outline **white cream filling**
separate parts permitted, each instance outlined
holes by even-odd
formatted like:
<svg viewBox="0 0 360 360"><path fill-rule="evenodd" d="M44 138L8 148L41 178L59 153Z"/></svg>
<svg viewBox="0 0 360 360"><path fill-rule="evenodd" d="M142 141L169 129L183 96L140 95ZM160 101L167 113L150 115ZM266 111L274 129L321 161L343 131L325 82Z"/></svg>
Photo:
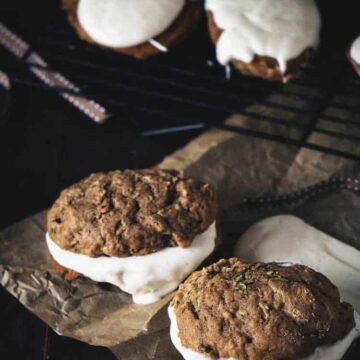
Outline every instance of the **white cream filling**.
<svg viewBox="0 0 360 360"><path fill-rule="evenodd" d="M360 36L355 39L355 40L352 44L350 50L350 55L353 60L357 63L360 64Z"/></svg>
<svg viewBox="0 0 360 360"><path fill-rule="evenodd" d="M211 11L218 27L224 30L219 39L216 46L218 61L225 66L234 58L250 64L255 55L266 56L274 58L278 61L281 71L285 73L288 61L299 56L307 48L318 48L321 21L320 14L314 0L206 0L206 10Z"/></svg>
<svg viewBox="0 0 360 360"><path fill-rule="evenodd" d="M316 348L313 354L298 360L340 360L355 339L360 336L360 317L358 313L354 312L355 322L355 327L342 339L331 345L321 346ZM210 358L201 353L196 352L183 346L179 337L179 331L175 313L173 308L169 305L168 311L170 322L170 336L173 344L183 357L186 360L211 360ZM232 358L222 358L216 360L236 360Z"/></svg>
<svg viewBox="0 0 360 360"><path fill-rule="evenodd" d="M140 304L146 304L153 303L177 288L179 284L211 254L215 248L216 230L215 221L205 232L196 236L189 248L173 247L166 248L151 254L143 256L119 257L110 257L102 256L94 258L81 254L75 253L62 249L50 239L48 232L46 235L46 240L49 251L52 256L59 264L82 274L95 281L111 283L133 296L133 302Z"/></svg>
<svg viewBox="0 0 360 360"><path fill-rule="evenodd" d="M131 47L146 42L155 37L167 29L175 20L181 12L185 4L185 0L80 0L77 9L77 16L80 23L83 28L91 38L101 45L112 47Z"/></svg>
<svg viewBox="0 0 360 360"><path fill-rule="evenodd" d="M356 311L360 312L360 251L326 234L307 224L297 217L290 215L281 215L268 218L261 221L249 228L240 238L235 247L235 256L244 261L249 262L289 262L301 264L308 266L322 273L330 279L338 288L342 299L353 305Z"/></svg>

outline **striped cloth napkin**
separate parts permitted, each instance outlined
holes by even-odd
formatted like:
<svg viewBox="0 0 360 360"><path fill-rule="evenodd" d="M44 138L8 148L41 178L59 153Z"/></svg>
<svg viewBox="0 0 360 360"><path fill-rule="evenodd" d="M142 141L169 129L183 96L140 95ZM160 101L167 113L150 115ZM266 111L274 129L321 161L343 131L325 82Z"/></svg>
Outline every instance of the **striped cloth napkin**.
<svg viewBox="0 0 360 360"><path fill-rule="evenodd" d="M34 75L41 81L49 87L55 87L66 90L64 91L59 90L59 95L97 123L102 123L110 116L104 107L82 94L80 88L58 72L50 69L47 63L40 55L33 51L29 44L27 43L1 22L0 23L0 45L1 45L25 64ZM10 83L6 75L0 73L0 84L10 87Z"/></svg>
<svg viewBox="0 0 360 360"><path fill-rule="evenodd" d="M7 121L9 112L8 111L8 106L10 99L10 91L9 91L11 86L9 78L5 72L3 72L0 68L0 125L4 124Z"/></svg>

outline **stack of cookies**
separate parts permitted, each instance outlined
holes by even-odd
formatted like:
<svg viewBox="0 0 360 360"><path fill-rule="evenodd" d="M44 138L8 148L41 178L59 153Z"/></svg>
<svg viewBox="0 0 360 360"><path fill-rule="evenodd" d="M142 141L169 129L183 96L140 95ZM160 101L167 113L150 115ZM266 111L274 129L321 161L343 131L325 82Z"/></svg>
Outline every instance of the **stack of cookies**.
<svg viewBox="0 0 360 360"><path fill-rule="evenodd" d="M96 281L111 283L131 295L134 302L140 304L152 303L179 288L169 306L170 333L173 344L186 360L202 359L257 360L295 359L340 360L356 338L360 336L360 317L349 303L341 301L338 289L323 275L306 266L289 263L261 262L245 263L236 258L224 259L193 273L214 251L220 243L217 219L217 201L211 186L193 178L182 176L176 171L156 169L145 169L96 173L64 190L48 212L48 230L46 241L55 269L69 280L74 280L79 276L86 276ZM241 247L237 246L238 257L242 256Z"/></svg>
<svg viewBox="0 0 360 360"><path fill-rule="evenodd" d="M94 174L64 190L49 211L47 221L48 227L47 244L57 270L63 273L66 278L71 280L82 274L94 280L114 284L133 296L134 303L152 303L176 289L181 281L200 265L213 251L218 242L216 224L217 204L211 187L195 179L179 176L178 172L155 169L147 170L128 170Z"/></svg>
<svg viewBox="0 0 360 360"><path fill-rule="evenodd" d="M243 74L257 76L265 79L285 82L296 77L300 66L306 59L312 50L318 47L321 22L319 11L314 0L265 0L260 2L255 0L205 0L205 8L207 12L210 36L216 47L218 61L225 66L231 64ZM199 0L101 0L62 0L63 8L67 13L69 21L81 39L93 44L141 59L167 51L184 40L192 31L198 22L201 12L201 4Z"/></svg>

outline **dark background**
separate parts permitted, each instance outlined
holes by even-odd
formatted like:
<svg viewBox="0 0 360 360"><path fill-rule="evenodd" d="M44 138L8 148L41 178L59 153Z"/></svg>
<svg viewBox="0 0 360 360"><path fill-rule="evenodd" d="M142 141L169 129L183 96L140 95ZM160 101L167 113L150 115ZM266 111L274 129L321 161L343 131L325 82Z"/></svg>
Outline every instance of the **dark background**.
<svg viewBox="0 0 360 360"><path fill-rule="evenodd" d="M141 137L136 130L131 113L109 108L114 115L104 126L98 126L56 95L36 88L31 88L14 83L11 92L10 104L7 106L8 118L0 119L0 158L1 162L0 189L1 209L0 228L5 227L50 206L62 188L95 171L104 171L117 168L139 168L152 166L159 162L163 157L181 146L200 133L200 130L150 138ZM32 315L0 287L0 360L19 358L24 359L114 359L113 355L107 349L92 347L73 340L58 336ZM61 16L58 1L36 1L0 0L0 21L2 21L31 43L36 43L37 37ZM342 53L346 50L350 40L360 31L356 1L339 2L329 1L319 1L324 21L321 54L324 60L335 51ZM19 76L23 70L17 61L0 48L0 69L5 70L11 76ZM203 47L208 51L213 51L209 41L202 35L205 42L196 47L198 52ZM173 112L182 111L181 106L173 108ZM4 96L0 95L0 107L4 102ZM195 52L193 43L187 47Z"/></svg>

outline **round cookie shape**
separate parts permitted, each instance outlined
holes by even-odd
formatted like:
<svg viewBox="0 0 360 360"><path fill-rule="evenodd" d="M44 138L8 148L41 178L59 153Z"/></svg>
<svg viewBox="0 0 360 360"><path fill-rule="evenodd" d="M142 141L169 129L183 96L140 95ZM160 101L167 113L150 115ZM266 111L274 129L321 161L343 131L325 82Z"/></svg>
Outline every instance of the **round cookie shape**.
<svg viewBox="0 0 360 360"><path fill-rule="evenodd" d="M178 336L182 347L199 354L199 359L247 359L251 360L300 359L315 353L319 347L330 345L345 337L355 326L354 311L350 304L340 302L339 294L336 288L327 278L307 267L299 265L287 266L274 263L245 264L234 258L227 260L223 259L216 263L192 274L179 288L170 305L169 314L174 317L178 328ZM352 334L353 337L359 336L359 328L356 334Z"/></svg>
<svg viewBox="0 0 360 360"><path fill-rule="evenodd" d="M252 67L239 64L233 64L242 72L271 79L275 70L281 74L289 73L295 62L300 62L309 50L318 46L321 23L320 15L314 0L206 0L206 9L208 13L210 35L216 44L217 56L219 62L224 65L234 62L257 65ZM269 74L264 73L267 68L271 70Z"/></svg>
<svg viewBox="0 0 360 360"><path fill-rule="evenodd" d="M80 23L84 30L98 43L105 46L114 47L127 47L134 46L149 40L166 30L174 21L181 12L185 4L185 0L101 0L80 0L78 4L77 15Z"/></svg>
<svg viewBox="0 0 360 360"><path fill-rule="evenodd" d="M195 236L206 231L215 220L217 209L214 195L209 185L188 177L182 177L175 171L155 169L115 171L107 173L96 173L64 190L49 211L47 217L48 233L53 242L63 249L93 257L97 257L103 255L115 257L123 257L147 255L165 248L174 246L185 247L190 246Z"/></svg>
<svg viewBox="0 0 360 360"><path fill-rule="evenodd" d="M61 0L62 7L67 13L69 22L81 39L91 44L101 47L109 49L117 53L128 55L140 59L145 59L163 52L165 52L184 41L197 24L200 17L201 9L201 5L200 0L185 0L185 4L182 10L175 20L165 29L155 37L147 39L138 45L123 47L106 46L97 42L83 27L80 23L78 16L78 7L80 0Z"/></svg>

